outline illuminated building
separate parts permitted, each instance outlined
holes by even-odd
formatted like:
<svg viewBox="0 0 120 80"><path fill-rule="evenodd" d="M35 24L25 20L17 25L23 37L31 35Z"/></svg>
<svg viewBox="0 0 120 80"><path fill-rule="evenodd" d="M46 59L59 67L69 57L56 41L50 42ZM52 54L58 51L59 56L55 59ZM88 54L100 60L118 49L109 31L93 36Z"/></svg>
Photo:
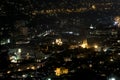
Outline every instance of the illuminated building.
<svg viewBox="0 0 120 80"><path fill-rule="evenodd" d="M84 40L82 44L80 46L83 48L88 48L89 47L87 41L88 40Z"/></svg>
<svg viewBox="0 0 120 80"><path fill-rule="evenodd" d="M115 19L114 25L118 26L119 29L120 27L120 16L119 16L115 17L114 21Z"/></svg>

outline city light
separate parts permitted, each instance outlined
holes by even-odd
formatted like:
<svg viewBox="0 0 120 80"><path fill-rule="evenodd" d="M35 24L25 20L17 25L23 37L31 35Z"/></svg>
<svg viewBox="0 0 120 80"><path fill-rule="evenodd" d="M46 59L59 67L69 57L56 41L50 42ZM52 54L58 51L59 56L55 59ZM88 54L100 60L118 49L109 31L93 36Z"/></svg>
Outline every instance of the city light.
<svg viewBox="0 0 120 80"><path fill-rule="evenodd" d="M19 47L18 52L19 53L23 52L22 51Z"/></svg>
<svg viewBox="0 0 120 80"><path fill-rule="evenodd" d="M10 43L10 39L7 39L7 43Z"/></svg>
<svg viewBox="0 0 120 80"><path fill-rule="evenodd" d="M25 78L28 76L25 74L23 74L22 77Z"/></svg>
<svg viewBox="0 0 120 80"><path fill-rule="evenodd" d="M84 40L82 44L81 45L82 48L88 48L88 45L87 40Z"/></svg>
<svg viewBox="0 0 120 80"><path fill-rule="evenodd" d="M119 61L120 63L120 4L120 0L74 0L17 0L1 0L0 10L0 14L2 19L0 19L0 31L1 41L0 43L2 48L0 54L0 79L8 80L8 78L12 79L29 80L36 80L34 79L41 80L72 80L70 79L79 80L83 79L86 80L119 80L120 70Z"/></svg>
<svg viewBox="0 0 120 80"><path fill-rule="evenodd" d="M92 68L94 66L91 64L89 64L89 67Z"/></svg>
<svg viewBox="0 0 120 80"><path fill-rule="evenodd" d="M55 41L57 45L62 45L63 43L61 39L56 39L56 41Z"/></svg>
<svg viewBox="0 0 120 80"><path fill-rule="evenodd" d="M96 7L95 5L94 5L92 5L92 9L94 9L95 11Z"/></svg>
<svg viewBox="0 0 120 80"><path fill-rule="evenodd" d="M94 48L97 49L98 47L98 45L94 45Z"/></svg>
<svg viewBox="0 0 120 80"><path fill-rule="evenodd" d="M35 66L32 66L31 69L34 70L35 70Z"/></svg>
<svg viewBox="0 0 120 80"><path fill-rule="evenodd" d="M26 59L29 59L30 58L30 54L28 52L26 55Z"/></svg>
<svg viewBox="0 0 120 80"><path fill-rule="evenodd" d="M13 63L17 63L17 57L15 56L11 56L10 59L11 62Z"/></svg>
<svg viewBox="0 0 120 80"><path fill-rule="evenodd" d="M82 48L86 48L86 44L82 44L81 46Z"/></svg>
<svg viewBox="0 0 120 80"><path fill-rule="evenodd" d="M113 62L114 60L115 59L111 58L110 61Z"/></svg>
<svg viewBox="0 0 120 80"><path fill-rule="evenodd" d="M116 80L116 78L112 77L112 78L107 79L109 80Z"/></svg>
<svg viewBox="0 0 120 80"><path fill-rule="evenodd" d="M93 25L91 24L89 28L92 29L94 29Z"/></svg>
<svg viewBox="0 0 120 80"><path fill-rule="evenodd" d="M47 80L51 80L51 78L47 78Z"/></svg>
<svg viewBox="0 0 120 80"><path fill-rule="evenodd" d="M1 40L0 44L3 45L7 44L11 42L10 39L4 39L2 40Z"/></svg>
<svg viewBox="0 0 120 80"><path fill-rule="evenodd" d="M118 16L114 18L115 22L114 21L114 25L117 25L120 29L120 16Z"/></svg>
<svg viewBox="0 0 120 80"><path fill-rule="evenodd" d="M120 53L117 54L120 56Z"/></svg>
<svg viewBox="0 0 120 80"><path fill-rule="evenodd" d="M18 71L22 71L19 67Z"/></svg>
<svg viewBox="0 0 120 80"><path fill-rule="evenodd" d="M67 69L63 67L59 68L56 68L55 72L56 76L59 76L63 74L68 74L68 69Z"/></svg>
<svg viewBox="0 0 120 80"><path fill-rule="evenodd" d="M7 71L8 74L12 72L11 71Z"/></svg>
<svg viewBox="0 0 120 80"><path fill-rule="evenodd" d="M28 69L30 69L30 67L25 68Z"/></svg>
<svg viewBox="0 0 120 80"><path fill-rule="evenodd" d="M61 71L60 68L56 68L55 72L56 76L60 76L61 75Z"/></svg>
<svg viewBox="0 0 120 80"><path fill-rule="evenodd" d="M120 43L120 40L117 40L118 43Z"/></svg>

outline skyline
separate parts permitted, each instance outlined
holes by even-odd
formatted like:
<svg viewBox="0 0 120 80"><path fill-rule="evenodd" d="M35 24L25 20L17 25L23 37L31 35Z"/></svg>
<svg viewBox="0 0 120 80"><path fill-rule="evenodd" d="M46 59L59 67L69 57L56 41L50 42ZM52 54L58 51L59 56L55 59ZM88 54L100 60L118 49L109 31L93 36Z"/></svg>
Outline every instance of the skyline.
<svg viewBox="0 0 120 80"><path fill-rule="evenodd" d="M0 45L1 49L0 54L0 80L58 80L120 80L120 68L119 64L120 58L120 0L2 0L0 4L0 38L1 36Z"/></svg>

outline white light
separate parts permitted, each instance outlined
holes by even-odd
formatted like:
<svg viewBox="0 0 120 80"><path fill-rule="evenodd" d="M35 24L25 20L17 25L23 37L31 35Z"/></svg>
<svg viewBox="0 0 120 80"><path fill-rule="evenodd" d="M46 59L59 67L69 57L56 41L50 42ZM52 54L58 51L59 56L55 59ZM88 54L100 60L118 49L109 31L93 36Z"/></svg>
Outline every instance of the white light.
<svg viewBox="0 0 120 80"><path fill-rule="evenodd" d="M1 42L1 45L7 44L5 42Z"/></svg>
<svg viewBox="0 0 120 80"><path fill-rule="evenodd" d="M119 23L115 21L114 24L115 25L117 25Z"/></svg>
<svg viewBox="0 0 120 80"><path fill-rule="evenodd" d="M97 49L99 47L97 45L93 45L95 46L93 47Z"/></svg>
<svg viewBox="0 0 120 80"><path fill-rule="evenodd" d="M91 64L89 64L90 69L93 65Z"/></svg>
<svg viewBox="0 0 120 80"><path fill-rule="evenodd" d="M120 40L117 40L118 43L120 43Z"/></svg>
<svg viewBox="0 0 120 80"><path fill-rule="evenodd" d="M63 43L61 39L56 39L56 41L55 41L57 45L62 45Z"/></svg>
<svg viewBox="0 0 120 80"><path fill-rule="evenodd" d="M23 78L27 77L27 75L23 74L22 76Z"/></svg>
<svg viewBox="0 0 120 80"><path fill-rule="evenodd" d="M69 34L73 34L73 32L68 32Z"/></svg>
<svg viewBox="0 0 120 80"><path fill-rule="evenodd" d="M21 53L21 49L18 49L18 53Z"/></svg>
<svg viewBox="0 0 120 80"><path fill-rule="evenodd" d="M11 71L7 71L8 74L12 72Z"/></svg>
<svg viewBox="0 0 120 80"><path fill-rule="evenodd" d="M120 55L120 53L117 54Z"/></svg>
<svg viewBox="0 0 120 80"><path fill-rule="evenodd" d="M12 63L17 63L17 60L11 60Z"/></svg>
<svg viewBox="0 0 120 80"><path fill-rule="evenodd" d="M32 66L31 69L34 70L35 70L35 66Z"/></svg>
<svg viewBox="0 0 120 80"><path fill-rule="evenodd" d="M18 69L18 71L21 71L21 69Z"/></svg>
<svg viewBox="0 0 120 80"><path fill-rule="evenodd" d="M91 26L90 25L90 29L93 29L95 27Z"/></svg>
<svg viewBox="0 0 120 80"><path fill-rule="evenodd" d="M51 80L51 78L46 79L49 80Z"/></svg>
<svg viewBox="0 0 120 80"><path fill-rule="evenodd" d="M56 42L52 42L53 46L55 43Z"/></svg>
<svg viewBox="0 0 120 80"><path fill-rule="evenodd" d="M113 77L111 78L108 79L110 80L117 80Z"/></svg>
<svg viewBox="0 0 120 80"><path fill-rule="evenodd" d="M90 27L88 28L93 29L95 28L92 26L92 23Z"/></svg>
<svg viewBox="0 0 120 80"><path fill-rule="evenodd" d="M44 59L47 59L49 57L45 56Z"/></svg>
<svg viewBox="0 0 120 80"><path fill-rule="evenodd" d="M92 9L96 9L96 6L94 5L92 5Z"/></svg>
<svg viewBox="0 0 120 80"><path fill-rule="evenodd" d="M11 56L10 59L12 63L17 63L17 60L16 56Z"/></svg>
<svg viewBox="0 0 120 80"><path fill-rule="evenodd" d="M9 40L8 38L7 43L10 43L10 39Z"/></svg>
<svg viewBox="0 0 120 80"><path fill-rule="evenodd" d="M114 61L111 57L110 61L113 62Z"/></svg>
<svg viewBox="0 0 120 80"><path fill-rule="evenodd" d="M108 50L106 48L102 50L105 52Z"/></svg>

